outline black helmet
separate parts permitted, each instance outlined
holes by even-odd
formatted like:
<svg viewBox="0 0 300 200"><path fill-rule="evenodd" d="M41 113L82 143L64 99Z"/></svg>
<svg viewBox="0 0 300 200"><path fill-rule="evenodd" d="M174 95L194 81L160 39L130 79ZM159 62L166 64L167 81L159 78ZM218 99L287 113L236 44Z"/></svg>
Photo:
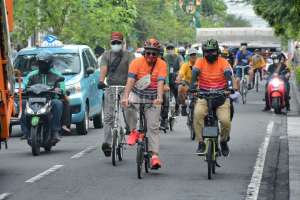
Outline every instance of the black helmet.
<svg viewBox="0 0 300 200"><path fill-rule="evenodd" d="M202 44L202 48L203 52L211 50L218 50L219 52L219 48L218 41L214 39L210 39L206 41Z"/></svg>

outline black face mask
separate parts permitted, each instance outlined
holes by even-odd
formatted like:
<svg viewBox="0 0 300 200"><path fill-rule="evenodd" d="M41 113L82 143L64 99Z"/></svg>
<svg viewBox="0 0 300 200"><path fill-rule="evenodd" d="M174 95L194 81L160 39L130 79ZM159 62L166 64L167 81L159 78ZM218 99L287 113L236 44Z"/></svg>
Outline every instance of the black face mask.
<svg viewBox="0 0 300 200"><path fill-rule="evenodd" d="M44 74L47 74L51 68L51 65L49 63L43 62L39 62L39 71Z"/></svg>
<svg viewBox="0 0 300 200"><path fill-rule="evenodd" d="M218 56L219 55L215 55L209 54L210 55L205 55L206 60L210 63L213 63L217 60Z"/></svg>

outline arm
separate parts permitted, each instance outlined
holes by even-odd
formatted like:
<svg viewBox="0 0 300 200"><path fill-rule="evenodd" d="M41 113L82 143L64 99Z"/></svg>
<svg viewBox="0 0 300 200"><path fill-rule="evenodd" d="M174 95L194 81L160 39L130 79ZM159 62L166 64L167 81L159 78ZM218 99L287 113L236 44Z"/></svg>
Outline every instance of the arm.
<svg viewBox="0 0 300 200"><path fill-rule="evenodd" d="M226 70L225 68L224 75L227 81L227 88L228 90L233 91L234 89L234 85L233 80L232 73L231 69L227 68Z"/></svg>
<svg viewBox="0 0 300 200"><path fill-rule="evenodd" d="M192 78L191 87L190 85L191 89L196 89L197 87L198 76L201 74L199 73L201 73L199 68L193 67L192 72Z"/></svg>
<svg viewBox="0 0 300 200"><path fill-rule="evenodd" d="M109 62L108 58L107 53L104 53L102 56L100 66L100 70L101 74L100 72L99 82L102 82L103 83L107 75L108 71L108 66Z"/></svg>
<svg viewBox="0 0 300 200"><path fill-rule="evenodd" d="M100 80L98 81L103 82L104 82L105 79L107 74L108 68L107 66L103 66L101 67Z"/></svg>

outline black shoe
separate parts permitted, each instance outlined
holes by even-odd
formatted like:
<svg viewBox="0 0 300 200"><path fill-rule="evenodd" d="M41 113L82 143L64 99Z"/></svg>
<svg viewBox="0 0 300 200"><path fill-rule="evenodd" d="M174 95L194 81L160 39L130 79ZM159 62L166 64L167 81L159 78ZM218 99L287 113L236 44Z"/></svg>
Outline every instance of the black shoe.
<svg viewBox="0 0 300 200"><path fill-rule="evenodd" d="M160 125L159 129L165 131L168 129L167 124L167 119L162 119Z"/></svg>
<svg viewBox="0 0 300 200"><path fill-rule="evenodd" d="M206 148L205 147L205 143L203 142L199 142L196 152L196 154L201 155L205 153Z"/></svg>
<svg viewBox="0 0 300 200"><path fill-rule="evenodd" d="M265 107L262 111L267 112L265 111L270 111L270 107Z"/></svg>
<svg viewBox="0 0 300 200"><path fill-rule="evenodd" d="M187 116L188 115L187 111L187 107L186 106L182 106L181 113L182 116Z"/></svg>
<svg viewBox="0 0 300 200"><path fill-rule="evenodd" d="M108 157L112 156L111 155L111 150L112 152L111 145L107 143L103 143L102 146L102 151L103 151L105 156Z"/></svg>
<svg viewBox="0 0 300 200"><path fill-rule="evenodd" d="M224 142L220 142L221 150L223 156L226 157L228 156L229 152L229 148L227 142L223 141Z"/></svg>
<svg viewBox="0 0 300 200"><path fill-rule="evenodd" d="M248 90L251 90L252 89L251 84L248 84Z"/></svg>

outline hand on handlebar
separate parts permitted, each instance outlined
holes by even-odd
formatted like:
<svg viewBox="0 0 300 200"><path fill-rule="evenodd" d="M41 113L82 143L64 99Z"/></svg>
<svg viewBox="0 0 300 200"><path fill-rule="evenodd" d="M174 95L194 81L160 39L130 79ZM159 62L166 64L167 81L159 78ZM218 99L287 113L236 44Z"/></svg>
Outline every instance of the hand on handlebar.
<svg viewBox="0 0 300 200"><path fill-rule="evenodd" d="M127 108L129 106L129 102L128 98L122 98L121 103L123 107Z"/></svg>

